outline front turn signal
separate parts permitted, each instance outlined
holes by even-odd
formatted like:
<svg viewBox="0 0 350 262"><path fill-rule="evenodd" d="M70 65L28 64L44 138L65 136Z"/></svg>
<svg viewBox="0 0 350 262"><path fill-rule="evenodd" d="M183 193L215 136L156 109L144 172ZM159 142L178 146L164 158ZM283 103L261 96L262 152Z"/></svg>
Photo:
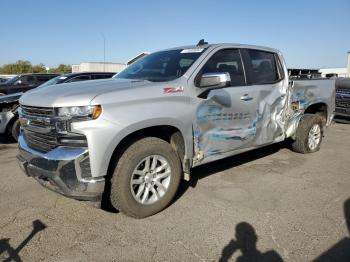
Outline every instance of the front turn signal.
<svg viewBox="0 0 350 262"><path fill-rule="evenodd" d="M94 105L94 110L92 115L92 119L97 119L102 113L102 109L101 105L96 105L95 107Z"/></svg>

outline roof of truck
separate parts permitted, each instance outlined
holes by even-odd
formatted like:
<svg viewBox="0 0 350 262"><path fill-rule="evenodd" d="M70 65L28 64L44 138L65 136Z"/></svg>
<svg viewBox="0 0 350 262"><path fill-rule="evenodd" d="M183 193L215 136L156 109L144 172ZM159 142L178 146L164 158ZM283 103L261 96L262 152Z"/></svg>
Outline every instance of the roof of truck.
<svg viewBox="0 0 350 262"><path fill-rule="evenodd" d="M163 51L169 50L186 49L190 50L193 49L204 49L211 48L211 49L219 47L226 48L224 47L231 48L238 48L255 49L268 51L272 52L279 53L279 50L272 48L263 46L251 45L246 44L230 43L219 43L215 44L195 45L181 46L172 48L164 49Z"/></svg>

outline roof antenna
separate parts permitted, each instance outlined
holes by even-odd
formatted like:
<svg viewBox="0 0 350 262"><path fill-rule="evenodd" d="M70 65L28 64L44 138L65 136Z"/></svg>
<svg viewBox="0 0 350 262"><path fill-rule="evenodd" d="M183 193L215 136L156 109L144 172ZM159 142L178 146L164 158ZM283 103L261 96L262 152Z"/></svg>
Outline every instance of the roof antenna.
<svg viewBox="0 0 350 262"><path fill-rule="evenodd" d="M207 45L208 43L209 42L205 42L204 39L201 39L197 44L197 46Z"/></svg>

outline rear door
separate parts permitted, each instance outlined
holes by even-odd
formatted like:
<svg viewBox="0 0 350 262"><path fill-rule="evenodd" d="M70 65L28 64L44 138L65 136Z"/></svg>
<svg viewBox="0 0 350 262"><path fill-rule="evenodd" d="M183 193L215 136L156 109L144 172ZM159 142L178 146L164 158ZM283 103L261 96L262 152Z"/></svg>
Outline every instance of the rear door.
<svg viewBox="0 0 350 262"><path fill-rule="evenodd" d="M247 83L250 89L255 90L254 100L256 98L257 106L255 128L256 135L252 146L258 146L275 142L281 141L284 139L285 113L287 101L288 80L285 76L285 69L283 68L281 59L279 55L273 52L269 52L261 50L245 49L242 52L243 59L246 71Z"/></svg>
<svg viewBox="0 0 350 262"><path fill-rule="evenodd" d="M197 158L204 162L216 159L229 152L237 150L251 147L256 135L256 124L258 120L257 109L258 111L258 103L257 86L247 86L241 57L241 53L239 49L221 49L215 53L210 57L197 75L196 79L200 79L200 76L205 73L219 73L226 72L230 74L231 80L230 86L223 88L210 91L207 97L200 101L197 107L193 126L195 143L195 151Z"/></svg>

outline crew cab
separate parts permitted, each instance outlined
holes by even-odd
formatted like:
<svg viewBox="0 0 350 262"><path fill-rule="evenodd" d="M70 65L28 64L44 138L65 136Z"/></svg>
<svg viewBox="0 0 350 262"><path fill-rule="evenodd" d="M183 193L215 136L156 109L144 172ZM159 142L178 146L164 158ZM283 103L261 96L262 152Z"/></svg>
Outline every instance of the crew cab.
<svg viewBox="0 0 350 262"><path fill-rule="evenodd" d="M282 54L276 49L258 46L234 44L208 44L202 40L197 45L168 49L147 55L129 66L111 79L62 85L58 88L48 86L25 93L20 100L21 132L19 138L19 152L17 156L21 169L29 176L34 178L42 185L66 196L81 200L100 201L103 194L116 209L131 217L142 218L155 214L168 206L176 193L181 179L190 180L191 168L288 139L292 139L292 150L301 153L313 153L320 149L325 127L331 124L335 108L335 95L334 80L307 80L289 81L287 70Z"/></svg>

